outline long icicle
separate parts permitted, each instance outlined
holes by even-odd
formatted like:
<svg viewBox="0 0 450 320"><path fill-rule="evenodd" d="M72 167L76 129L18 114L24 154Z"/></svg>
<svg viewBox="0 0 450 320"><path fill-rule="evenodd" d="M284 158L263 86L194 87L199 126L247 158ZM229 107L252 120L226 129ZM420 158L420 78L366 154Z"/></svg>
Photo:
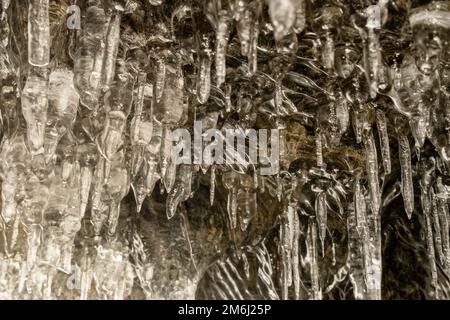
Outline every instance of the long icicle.
<svg viewBox="0 0 450 320"><path fill-rule="evenodd" d="M402 187L401 189L405 208L408 218L411 219L414 208L414 195L412 175L411 160L411 155L409 142L407 136L400 133L398 136L399 154L400 163L401 169L401 179Z"/></svg>
<svg viewBox="0 0 450 320"><path fill-rule="evenodd" d="M370 130L364 138L365 153L366 159L366 169L369 182L369 187L371 203L372 204L371 208L374 215L378 215L381 203L381 196L379 182L378 169L378 160L376 147L372 129Z"/></svg>
<svg viewBox="0 0 450 320"><path fill-rule="evenodd" d="M308 226L308 230L306 243L307 247L309 260L310 264L311 288L311 298L314 300L322 300L322 292L320 287L319 274L318 262L317 241L317 236L316 225L314 221L310 219Z"/></svg>
<svg viewBox="0 0 450 320"><path fill-rule="evenodd" d="M384 174L391 174L391 165L390 152L389 139L387 129L387 125L385 113L381 110L377 109L376 114L376 119L377 129L379 137L380 147L382 158L384 170Z"/></svg>

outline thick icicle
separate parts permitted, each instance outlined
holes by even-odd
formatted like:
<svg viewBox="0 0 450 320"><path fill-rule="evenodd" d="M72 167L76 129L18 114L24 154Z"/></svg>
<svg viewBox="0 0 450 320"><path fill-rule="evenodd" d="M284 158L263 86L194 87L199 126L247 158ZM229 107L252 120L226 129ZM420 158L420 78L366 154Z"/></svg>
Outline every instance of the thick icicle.
<svg viewBox="0 0 450 320"><path fill-rule="evenodd" d="M49 65L50 55L50 33L49 10L49 0L29 0L28 23L28 61L30 65L41 67Z"/></svg>
<svg viewBox="0 0 450 320"><path fill-rule="evenodd" d="M118 51L120 36L120 32L121 14L122 8L116 6L119 10L116 11L110 23L106 38L105 50L103 78L103 85L108 87L113 79L115 74L115 70L116 60Z"/></svg>
<svg viewBox="0 0 450 320"><path fill-rule="evenodd" d="M197 83L197 96L198 102L202 104L206 103L209 98L211 87L211 50L209 47L209 42L205 35L201 45L204 47L199 57L199 67Z"/></svg>
<svg viewBox="0 0 450 320"><path fill-rule="evenodd" d="M350 266L350 279L353 285L353 290L355 299L364 299L366 291L366 270L364 264L369 258L370 256L368 241L368 230L366 218L366 202L360 183L360 174L357 173L354 184L353 208L349 210L347 220L347 228L349 236L349 251L348 262Z"/></svg>
<svg viewBox="0 0 450 320"><path fill-rule="evenodd" d="M230 19L228 11L224 10L219 11L219 16L217 24L216 39L215 67L216 71L216 84L218 88L225 82L226 70L226 49L228 44L229 38L229 29Z"/></svg>
<svg viewBox="0 0 450 320"><path fill-rule="evenodd" d="M435 257L435 250L433 238L434 238L433 233L432 224L429 211L425 211L426 231L426 236L427 248L428 258L430 263L432 288L434 291L433 295L437 298L438 278L437 273L437 269Z"/></svg>
<svg viewBox="0 0 450 320"><path fill-rule="evenodd" d="M371 207L373 215L378 215L380 208L381 200L381 196L379 182L378 173L379 173L377 152L376 147L375 141L372 130L370 130L365 137L364 141L366 160L366 169L369 182L370 197L372 206Z"/></svg>
<svg viewBox="0 0 450 320"><path fill-rule="evenodd" d="M42 70L32 69L26 81L25 86L22 92L22 97L21 102L23 115L27 124L27 133L28 143L32 155L36 155L44 152L45 125L47 121L48 97L48 74L47 70Z"/></svg>

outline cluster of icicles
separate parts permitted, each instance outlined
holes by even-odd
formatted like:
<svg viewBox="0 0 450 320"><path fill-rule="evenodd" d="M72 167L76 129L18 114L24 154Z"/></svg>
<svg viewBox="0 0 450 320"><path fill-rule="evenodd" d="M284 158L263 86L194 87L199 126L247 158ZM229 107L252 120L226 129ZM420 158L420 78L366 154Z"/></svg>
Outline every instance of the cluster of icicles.
<svg viewBox="0 0 450 320"><path fill-rule="evenodd" d="M217 108L202 118L204 129L213 128L229 113L238 113L237 126L245 129L254 125L259 106L253 106L252 95L240 92L239 99L232 99L234 87L228 78L227 51L232 34L236 33L242 57L241 71L249 78L259 73L258 55L268 50L258 45L264 31L271 30L275 45L274 71L268 80L274 87L268 113L274 125L283 130L285 118L291 115L302 116L314 122L316 163L310 170L289 174L294 178L287 182L277 175L274 198L283 203L284 211L279 213L279 276L274 275L270 255L258 254L259 274L271 293L270 298L301 298L318 299L349 274L355 298L381 299L381 241L380 218L383 178L391 174L391 153L389 127L395 128L401 172L401 191L408 218L415 212L413 174L420 176L421 213L426 222L426 242L436 298L438 289L436 264L441 263L450 273L447 172L449 163L449 114L445 107L450 93L449 66L442 57L448 48L445 33L450 27L450 12L447 2L431 2L428 6L407 9L413 36L413 50L389 66L385 61L379 37L380 31L389 18L389 0L380 0L352 13L348 20L343 19L346 1L268 0L211 0L200 6L180 3L173 12L167 12L169 24L155 24L151 40L159 44L151 53L136 50L132 59L124 60L124 51L135 49L131 46L122 48L123 18L150 5L157 9L165 1L86 1L82 7L83 20L70 53L73 68L62 61L50 62L52 39L48 0L28 0L26 38L12 35L11 13L15 0L2 0L0 66L3 135L1 149L1 209L0 298L64 298L64 290L77 289L74 298L124 299L130 295L135 281L151 285L151 258L138 268L129 261L129 247L116 238L122 200L132 189L138 213L157 183L167 195L167 219L176 216L179 203L191 198L192 175L210 173L210 202L214 203L217 176L228 193L229 229L245 229L257 213L257 191L265 188L265 178L250 170L245 174L220 166L177 166L171 159L173 129L189 125L190 113L200 118L195 109L214 100ZM348 258L329 286L324 287L318 262L327 237L327 213L330 199L351 195L348 208L340 208L347 220ZM327 188L335 173L328 171L323 150L339 145L351 122L357 143L363 146L366 164L365 170L354 169L350 190L339 187ZM297 39L305 34L305 28L312 28L317 37L315 43L316 57L309 62L327 76L331 85L317 89L312 80L289 73L289 60L298 53ZM310 113L291 102L283 82L285 78L326 94L328 101ZM315 214L309 218L306 230L306 255L300 255L299 198L292 191L314 178L314 200L308 202ZM355 30L363 49L362 58L355 59L352 44L336 45L343 23ZM174 45L190 41L177 41L176 24L193 20L197 19L193 49ZM421 158L421 149L426 141L430 141L440 156ZM417 168L413 168L409 137L411 132L419 161ZM68 280L60 274L76 275L77 279L55 289L55 282ZM74 241L82 233L85 248L74 253ZM182 65L194 64L195 77L186 77ZM201 30L206 23L215 31L215 40ZM301 267L309 271L308 281L301 281ZM25 57L11 57L16 47ZM10 114L17 104L22 115ZM350 83L350 89L340 87L343 82ZM147 298L158 297L149 290ZM152 64L151 73L147 65L149 57ZM264 245L254 250L268 251Z"/></svg>

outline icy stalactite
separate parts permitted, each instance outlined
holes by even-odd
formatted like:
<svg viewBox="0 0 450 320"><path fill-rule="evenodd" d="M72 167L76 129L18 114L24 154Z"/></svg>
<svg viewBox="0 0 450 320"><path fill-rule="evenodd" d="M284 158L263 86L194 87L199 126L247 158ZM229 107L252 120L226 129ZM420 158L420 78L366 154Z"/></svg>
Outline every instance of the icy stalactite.
<svg viewBox="0 0 450 320"><path fill-rule="evenodd" d="M435 159L431 157L432 158L421 158L419 165L420 178L421 196L421 205L425 223L425 235L427 254L429 261L431 276L432 295L437 298L437 268L435 254L436 256L432 217L434 206L433 202L436 201L433 190L433 183L435 179L435 175L436 163Z"/></svg>
<svg viewBox="0 0 450 320"><path fill-rule="evenodd" d="M169 194L167 199L166 210L167 219L171 219L175 214L179 205L182 201L186 201L191 195L191 186L192 172L190 167L186 165L181 165L176 174L176 179L174 183L174 187L168 190Z"/></svg>
<svg viewBox="0 0 450 320"><path fill-rule="evenodd" d="M227 202L227 211L231 229L235 229L237 225L237 207L238 205L237 200L237 196L239 188L239 179L237 175L233 170L222 175L222 182L224 186L228 191Z"/></svg>
<svg viewBox="0 0 450 320"><path fill-rule="evenodd" d="M226 72L226 49L228 44L229 38L230 29L229 27L231 18L227 10L220 10L217 24L216 37L215 65L216 73L216 84L218 88L225 82Z"/></svg>
<svg viewBox="0 0 450 320"><path fill-rule="evenodd" d="M23 115L27 124L27 140L33 155L42 154L44 151L45 125L47 121L48 97L48 72L45 68L41 70L37 69L31 69L22 92L21 102Z"/></svg>
<svg viewBox="0 0 450 320"><path fill-rule="evenodd" d="M86 23L82 31L75 56L74 67L74 83L80 95L80 100L83 105L89 109L96 109L101 87L103 65L106 48L106 37L110 18L106 14L104 9L94 3L86 9Z"/></svg>
<svg viewBox="0 0 450 320"><path fill-rule="evenodd" d="M111 19L106 36L105 49L103 67L102 75L103 77L102 82L104 86L108 87L113 79L115 74L115 67L119 45L120 35L121 13L124 9L116 5L116 11Z"/></svg>
<svg viewBox="0 0 450 320"><path fill-rule="evenodd" d="M257 70L258 54L257 50L259 34L259 23L257 19L256 18L250 31L250 42L248 54L248 70L250 74L254 74Z"/></svg>
<svg viewBox="0 0 450 320"><path fill-rule="evenodd" d="M317 129L315 135L315 145L316 159L316 163L317 167L322 168L324 164L323 163L323 156L322 137L320 131L320 129Z"/></svg>
<svg viewBox="0 0 450 320"><path fill-rule="evenodd" d="M369 258L368 235L368 228L366 218L366 203L360 182L359 175L357 175L354 184L354 189L353 208L349 208L347 219L347 229L349 237L348 244L349 252L347 257L350 270L350 280L353 285L353 292L356 299L364 299L366 291L366 283L365 262Z"/></svg>
<svg viewBox="0 0 450 320"><path fill-rule="evenodd" d="M298 244L293 244L298 238L296 235L296 216L297 214L293 203L286 206L284 217L283 216L284 222L280 229L280 248L282 260L282 277L281 281L282 289L282 299L286 300L288 299L289 287L291 287L293 283L299 281L298 267L294 262L298 263L298 251L294 253L294 249L298 248ZM293 285L298 292L298 283Z"/></svg>
<svg viewBox="0 0 450 320"><path fill-rule="evenodd" d="M321 250L323 256L324 254L324 243L326 234L327 226L327 211L326 192L319 192L316 197L315 204L316 217L318 229L318 234L321 244Z"/></svg>
<svg viewBox="0 0 450 320"><path fill-rule="evenodd" d="M298 215L295 208L290 209L294 211L293 216L293 222L292 226L293 230L293 238L291 264L292 262L292 279L294 290L294 299L298 300L301 298L300 293L301 286L300 257L299 258L300 252L299 253L300 247L299 248L300 233L300 223Z"/></svg>
<svg viewBox="0 0 450 320"><path fill-rule="evenodd" d="M238 192L237 197L237 210L239 219L239 225L242 232L246 232L250 223L257 215L258 210L257 203L257 196L256 191L253 185L253 179L251 179L249 175L244 177L241 177L240 182L241 187Z"/></svg>
<svg viewBox="0 0 450 320"><path fill-rule="evenodd" d="M442 265L445 261L444 253L442 243L442 231L438 213L438 200L434 192L435 191L431 191L431 198L432 204L431 217L433 229L435 250L438 258L441 264L442 262Z"/></svg>
<svg viewBox="0 0 450 320"><path fill-rule="evenodd" d="M378 159L376 146L375 141L372 130L370 130L364 138L364 142L366 159L366 172L368 177L371 203L371 211L376 217L379 213L381 202L381 196L379 182L379 176Z"/></svg>
<svg viewBox="0 0 450 320"><path fill-rule="evenodd" d="M153 94L156 99L154 100L158 103L159 103L162 96L165 85L166 73L166 64L163 59L158 59L156 62L155 83L154 81L153 90Z"/></svg>
<svg viewBox="0 0 450 320"><path fill-rule="evenodd" d="M199 44L201 52L199 56L198 76L197 83L197 96L198 102L202 104L206 103L209 98L211 87L211 74L212 54L212 50L210 46L209 40L205 34L204 36L200 36Z"/></svg>
<svg viewBox="0 0 450 320"><path fill-rule="evenodd" d="M377 130L379 138L381 154L383 163L384 173L389 175L391 172L391 164L389 138L387 128L387 122L386 117L384 112L380 110L376 110L376 118Z"/></svg>
<svg viewBox="0 0 450 320"><path fill-rule="evenodd" d="M411 158L411 153L408 138L402 134L398 134L399 153L399 157L401 169L402 194L404 202L405 210L407 214L410 220L414 209L414 195L412 175Z"/></svg>
<svg viewBox="0 0 450 320"><path fill-rule="evenodd" d="M379 214L375 215L373 212L368 214L368 223L369 239L368 243L369 249L369 259L365 263L366 271L367 299L376 300L380 300L382 292L381 289L382 284L381 282L382 272L381 227L381 220Z"/></svg>
<svg viewBox="0 0 450 320"><path fill-rule="evenodd" d="M441 229L443 256L442 263L447 273L450 273L450 251L449 228L449 221L448 196L448 192L442 180L442 177L438 177L436 181L436 197L439 222Z"/></svg>
<svg viewBox="0 0 450 320"><path fill-rule="evenodd" d="M311 281L311 289L310 298L314 300L322 300L322 291L320 285L320 278L318 262L317 237L316 225L313 221L309 221L307 235L306 245L307 247L309 264Z"/></svg>
<svg viewBox="0 0 450 320"><path fill-rule="evenodd" d="M250 45L250 39L251 29L253 14L249 5L247 1L235 0L234 6L235 4L234 17L237 23L236 27L240 43L241 53L243 56L247 56L249 51Z"/></svg>
<svg viewBox="0 0 450 320"><path fill-rule="evenodd" d="M33 0L29 2L28 17L28 61L31 66L43 67L49 65L50 55L50 33L49 10L49 0Z"/></svg>

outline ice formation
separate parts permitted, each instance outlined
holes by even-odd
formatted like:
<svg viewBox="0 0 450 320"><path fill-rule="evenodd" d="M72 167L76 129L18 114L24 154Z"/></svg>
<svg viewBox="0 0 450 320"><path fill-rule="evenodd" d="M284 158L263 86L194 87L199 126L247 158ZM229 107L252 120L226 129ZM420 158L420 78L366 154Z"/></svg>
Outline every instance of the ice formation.
<svg viewBox="0 0 450 320"><path fill-rule="evenodd" d="M0 19L0 166L1 188L0 243L0 299L330 299L449 298L450 256L449 214L450 182L450 5L449 1L407 0L163 0L2 0ZM258 142L258 155L267 154L254 164L249 149L226 149L226 156L240 157L245 163L177 163L174 159L174 131L185 127L192 136L194 159L204 150L216 150L218 140L227 130L248 133L250 129L278 129L276 142L266 135L246 137ZM264 175L261 166L270 162L270 153L279 152L279 171ZM215 128L215 139L195 141L195 134L208 138ZM198 120L206 133L193 131ZM396 275L410 272L406 280Z"/></svg>

